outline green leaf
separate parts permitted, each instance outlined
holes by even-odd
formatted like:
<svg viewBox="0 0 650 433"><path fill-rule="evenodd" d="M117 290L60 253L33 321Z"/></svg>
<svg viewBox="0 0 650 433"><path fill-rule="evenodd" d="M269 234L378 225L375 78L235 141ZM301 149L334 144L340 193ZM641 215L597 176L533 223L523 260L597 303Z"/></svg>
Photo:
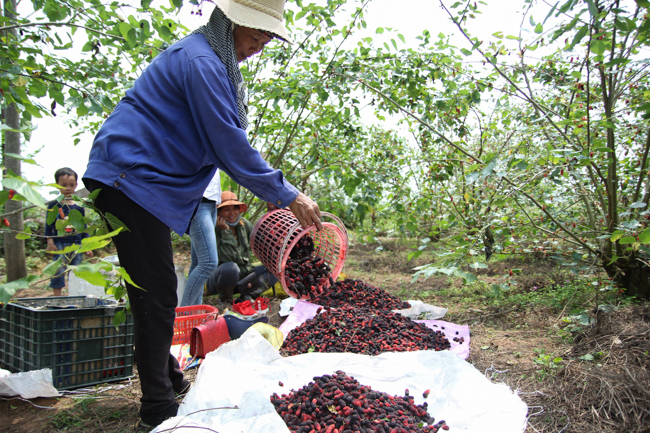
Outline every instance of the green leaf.
<svg viewBox="0 0 650 433"><path fill-rule="evenodd" d="M376 33L378 34L382 34L384 33L384 29L383 27L379 27L376 29Z"/></svg>
<svg viewBox="0 0 650 433"><path fill-rule="evenodd" d="M619 244L632 244L636 242L636 240L635 238L631 236L626 236L628 237L623 237L623 238L619 240Z"/></svg>
<svg viewBox="0 0 650 433"><path fill-rule="evenodd" d="M54 277L61 266L62 264L62 258L60 258L55 261L53 261L44 268L42 272L45 275L50 277Z"/></svg>
<svg viewBox="0 0 650 433"><path fill-rule="evenodd" d="M575 5L576 0L568 0L558 9L560 13L565 13Z"/></svg>
<svg viewBox="0 0 650 433"><path fill-rule="evenodd" d="M589 12L592 18L596 18L598 14L598 9L594 1L595 0L586 0L586 1L588 5Z"/></svg>
<svg viewBox="0 0 650 433"><path fill-rule="evenodd" d="M472 54L471 51L468 50L464 48L461 48L460 51L466 56L470 56Z"/></svg>
<svg viewBox="0 0 650 433"><path fill-rule="evenodd" d="M74 229L78 232L82 232L85 228L84 216L82 215L80 211L76 209L72 209L69 213L68 218L68 224L72 225Z"/></svg>
<svg viewBox="0 0 650 433"><path fill-rule="evenodd" d="M466 184L468 184L468 185L473 183L479 178L480 174L479 172L475 172L468 174L466 178Z"/></svg>
<svg viewBox="0 0 650 433"><path fill-rule="evenodd" d="M540 34L543 33L543 27L542 23L539 23L535 26L534 31L536 34Z"/></svg>
<svg viewBox="0 0 650 433"><path fill-rule="evenodd" d="M52 251L48 252L51 254L58 255L62 255L74 252L78 252L79 248L80 250L80 245L78 244L71 244L73 245L69 245L63 249L62 250ZM66 224L67 226L67 222L63 221Z"/></svg>
<svg viewBox="0 0 650 433"><path fill-rule="evenodd" d="M126 282L136 287L146 291L146 290L141 288L141 287L134 283L127 271L123 268L121 267L117 269L117 271Z"/></svg>
<svg viewBox="0 0 650 433"><path fill-rule="evenodd" d="M79 249L79 253L82 253L99 249L103 248L109 244L111 240L100 240L99 237L91 237L82 239L81 247Z"/></svg>
<svg viewBox="0 0 650 433"><path fill-rule="evenodd" d="M47 213L46 218L46 223L49 225L53 224L56 220L58 215L58 206L54 206L54 207L50 209Z"/></svg>
<svg viewBox="0 0 650 433"><path fill-rule="evenodd" d="M116 217L112 214L107 212L104 216L110 225L112 230L116 230L121 229L124 231L131 231L126 227L127 226L123 223Z"/></svg>
<svg viewBox="0 0 650 433"><path fill-rule="evenodd" d="M645 208L646 206L646 204L644 202L640 201L638 202L636 202L631 205L630 204L630 208L637 209Z"/></svg>
<svg viewBox="0 0 650 433"><path fill-rule="evenodd" d="M592 41L591 46L591 51L600 56L603 55L607 47L603 41L597 39Z"/></svg>
<svg viewBox="0 0 650 433"><path fill-rule="evenodd" d="M2 182L3 186L8 189L13 189L31 203L42 209L46 209L45 203L43 198L33 187L23 180L18 178L5 178Z"/></svg>
<svg viewBox="0 0 650 433"><path fill-rule="evenodd" d="M101 191L101 188L93 191L88 195L88 199L90 200L94 200L98 195Z"/></svg>
<svg viewBox="0 0 650 433"><path fill-rule="evenodd" d="M0 190L0 206L3 206L8 200L8 198L9 190ZM16 199L15 195L14 197L14 201Z"/></svg>
<svg viewBox="0 0 650 433"><path fill-rule="evenodd" d="M467 284L471 284L477 281L478 281L478 279L474 274L456 269L453 273L456 276L461 277L463 278L465 283Z"/></svg>
<svg viewBox="0 0 650 433"><path fill-rule="evenodd" d="M113 319L113 326L116 328L125 323L126 323L126 314L123 310L120 310L116 311L114 316ZM176 0L174 1L178 1L182 2L182 0Z"/></svg>
<svg viewBox="0 0 650 433"><path fill-rule="evenodd" d="M618 256L614 254L611 261L608 264L608 266L616 262L619 258Z"/></svg>
<svg viewBox="0 0 650 433"><path fill-rule="evenodd" d="M618 65L622 65L627 64L631 62L631 59L625 58L614 58L609 62L605 63L605 66L610 67Z"/></svg>
<svg viewBox="0 0 650 433"><path fill-rule="evenodd" d="M650 243L650 228L648 228L639 234L639 242L644 243Z"/></svg>
<svg viewBox="0 0 650 433"><path fill-rule="evenodd" d="M573 47L579 43L584 37L588 32L589 27L588 25L584 25L577 31L569 47Z"/></svg>
<svg viewBox="0 0 650 433"><path fill-rule="evenodd" d="M102 248L110 243L110 239L118 234L122 229L120 228L112 232L99 236L95 236L87 238L82 239L81 246L78 250L80 252L85 252L90 251L96 249Z"/></svg>
<svg viewBox="0 0 650 433"><path fill-rule="evenodd" d="M90 40L86 42L82 48L82 52L88 52L92 50L94 46L93 40Z"/></svg>
<svg viewBox="0 0 650 433"><path fill-rule="evenodd" d="M482 169L480 175L482 179L483 178L488 176L492 174L497 162L495 158L493 160L489 162L483 170Z"/></svg>
<svg viewBox="0 0 650 433"><path fill-rule="evenodd" d="M162 25L158 27L158 31L161 37L162 38L166 41L171 41L172 34L168 27L166 25Z"/></svg>
<svg viewBox="0 0 650 433"><path fill-rule="evenodd" d="M121 34L124 39L127 39L129 31L134 27L132 25L126 22L122 22L118 24L118 28Z"/></svg>
<svg viewBox="0 0 650 433"><path fill-rule="evenodd" d="M105 285L109 280L102 274L98 272L87 271L76 269L75 268L74 272L76 276L82 279L95 286L105 287Z"/></svg>
<svg viewBox="0 0 650 433"><path fill-rule="evenodd" d="M0 284L0 303L7 304L11 299L15 293L19 289L25 289L29 287L38 277L35 275L30 275L24 278L10 282L11 283ZM1 305L0 308L4 308Z"/></svg>

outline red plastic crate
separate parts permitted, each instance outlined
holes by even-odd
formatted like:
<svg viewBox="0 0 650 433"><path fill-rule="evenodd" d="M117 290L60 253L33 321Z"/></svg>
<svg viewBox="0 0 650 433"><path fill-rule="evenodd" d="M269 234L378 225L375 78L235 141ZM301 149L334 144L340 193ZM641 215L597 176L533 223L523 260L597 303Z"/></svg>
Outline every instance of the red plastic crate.
<svg viewBox="0 0 650 433"><path fill-rule="evenodd" d="M193 305L195 306L176 307L176 318L174 324L174 334L172 344L173 345L189 343L192 329L202 324L205 318L212 313L218 313L218 308L208 305Z"/></svg>

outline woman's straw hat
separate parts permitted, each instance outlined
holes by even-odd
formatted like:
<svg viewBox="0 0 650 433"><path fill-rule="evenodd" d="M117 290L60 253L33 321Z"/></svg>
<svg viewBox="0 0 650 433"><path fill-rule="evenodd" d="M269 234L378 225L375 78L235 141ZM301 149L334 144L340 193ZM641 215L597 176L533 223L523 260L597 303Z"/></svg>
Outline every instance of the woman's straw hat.
<svg viewBox="0 0 650 433"><path fill-rule="evenodd" d="M230 191L223 191L221 195L221 204L217 206L217 210L218 209L225 206L234 205L239 205L241 214L248 209L248 205L238 201L236 194Z"/></svg>
<svg viewBox="0 0 650 433"><path fill-rule="evenodd" d="M232 21L236 24L242 26L252 28L269 32L290 43L291 41L288 32L283 23L283 15L285 0L213 0L219 9Z"/></svg>

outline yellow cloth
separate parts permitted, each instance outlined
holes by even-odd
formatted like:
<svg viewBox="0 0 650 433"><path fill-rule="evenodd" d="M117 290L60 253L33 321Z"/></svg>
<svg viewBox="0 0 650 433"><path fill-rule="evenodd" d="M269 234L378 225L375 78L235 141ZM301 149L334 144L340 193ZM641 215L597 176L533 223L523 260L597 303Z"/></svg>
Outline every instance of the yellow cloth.
<svg viewBox="0 0 650 433"><path fill-rule="evenodd" d="M273 286L275 287L276 297L281 298L286 298L289 296L284 290L280 281L279 281ZM261 294L261 296L267 297L269 298L273 297L273 287L271 287Z"/></svg>
<svg viewBox="0 0 650 433"><path fill-rule="evenodd" d="M275 349L279 349L283 343L283 336L282 332L278 329L266 323L259 322L254 324L253 324L252 328L256 329Z"/></svg>

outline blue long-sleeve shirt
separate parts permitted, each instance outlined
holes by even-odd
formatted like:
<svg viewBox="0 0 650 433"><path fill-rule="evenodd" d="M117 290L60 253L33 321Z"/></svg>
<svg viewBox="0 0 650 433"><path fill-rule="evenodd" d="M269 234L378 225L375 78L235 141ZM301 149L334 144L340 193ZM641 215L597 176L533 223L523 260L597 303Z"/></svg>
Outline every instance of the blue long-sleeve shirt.
<svg viewBox="0 0 650 433"><path fill-rule="evenodd" d="M120 190L179 234L187 233L190 221L204 191L218 167L262 200L286 207L297 197L299 191L285 180L281 171L271 168L250 145L238 118L235 89L229 79L224 65L200 33L177 42L155 58L135 82L103 125L94 140L84 178L96 180Z"/></svg>

